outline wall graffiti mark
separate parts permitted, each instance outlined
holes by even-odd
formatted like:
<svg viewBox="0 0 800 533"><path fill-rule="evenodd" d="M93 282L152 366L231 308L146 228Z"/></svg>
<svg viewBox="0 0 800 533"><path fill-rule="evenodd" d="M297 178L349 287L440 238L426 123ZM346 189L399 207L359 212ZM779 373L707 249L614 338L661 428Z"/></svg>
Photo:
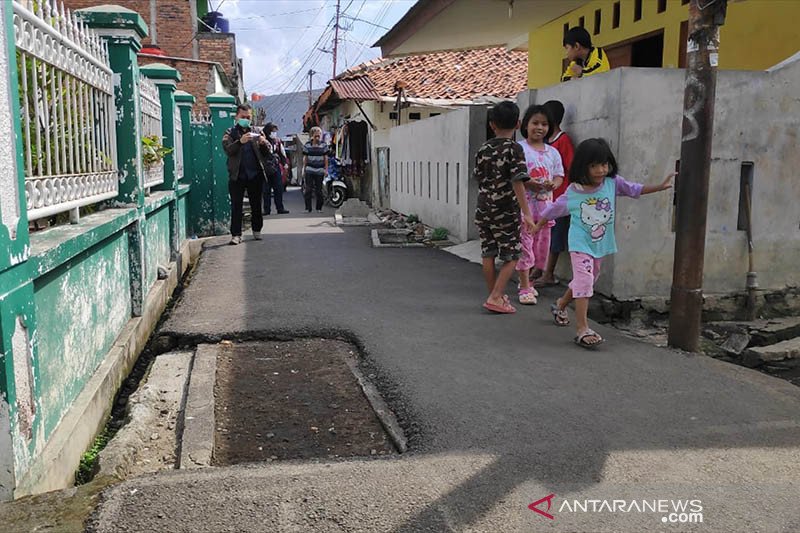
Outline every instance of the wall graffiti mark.
<svg viewBox="0 0 800 533"><path fill-rule="evenodd" d="M703 111L705 103L706 90L706 86L699 80L695 76L689 75L686 80L686 92L687 102L683 113L684 117L684 122L682 142L687 142L695 139L699 136L700 130L697 115Z"/></svg>

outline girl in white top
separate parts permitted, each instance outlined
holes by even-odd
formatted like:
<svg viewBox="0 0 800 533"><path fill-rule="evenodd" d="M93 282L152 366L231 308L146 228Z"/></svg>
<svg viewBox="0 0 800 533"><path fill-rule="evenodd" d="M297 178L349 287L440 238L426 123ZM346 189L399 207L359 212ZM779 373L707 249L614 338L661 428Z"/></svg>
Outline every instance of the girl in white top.
<svg viewBox="0 0 800 533"><path fill-rule="evenodd" d="M538 222L543 212L552 202L552 192L562 184L564 177L564 171L560 153L544 141L552 134L553 123L546 108L540 105L533 105L528 108L521 123L520 132L524 139L519 142L525 154L527 170L531 179L525 183L527 200L534 222ZM516 267L520 279L519 292L519 303L524 304L536 304L538 294L531 284L530 277L531 268L541 272L545 269L550 245L550 228L555 222L548 222L547 227L533 235L523 224L520 233L522 253Z"/></svg>

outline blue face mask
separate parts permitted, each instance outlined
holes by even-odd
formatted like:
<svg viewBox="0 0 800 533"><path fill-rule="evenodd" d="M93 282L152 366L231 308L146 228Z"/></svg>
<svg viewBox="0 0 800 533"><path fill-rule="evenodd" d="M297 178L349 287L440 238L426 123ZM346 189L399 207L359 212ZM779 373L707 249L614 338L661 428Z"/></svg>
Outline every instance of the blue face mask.
<svg viewBox="0 0 800 533"><path fill-rule="evenodd" d="M243 118L239 118L238 120L237 118L237 123L240 127L245 128L249 128L251 123L250 119Z"/></svg>

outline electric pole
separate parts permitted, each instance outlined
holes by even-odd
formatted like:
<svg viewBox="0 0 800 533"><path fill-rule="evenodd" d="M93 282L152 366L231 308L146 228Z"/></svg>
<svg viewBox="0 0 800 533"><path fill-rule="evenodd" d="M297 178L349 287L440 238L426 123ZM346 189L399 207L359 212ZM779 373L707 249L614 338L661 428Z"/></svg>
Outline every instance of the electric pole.
<svg viewBox="0 0 800 533"><path fill-rule="evenodd" d="M340 12L340 0L337 0L336 7L336 13L334 30L333 51L333 74L332 79L335 79L336 75L337 67L337 57L339 28Z"/></svg>
<svg viewBox="0 0 800 533"><path fill-rule="evenodd" d="M317 73L317 72L312 70L310 68L307 74L309 78L308 93L308 100L309 108L311 107L312 103L313 81L313 75Z"/></svg>
<svg viewBox="0 0 800 533"><path fill-rule="evenodd" d="M693 352L699 349L703 299L702 289L714 110L719 41L719 26L723 24L728 0L691 0L689 7L687 54L680 167L676 183L676 235L668 337L669 346Z"/></svg>

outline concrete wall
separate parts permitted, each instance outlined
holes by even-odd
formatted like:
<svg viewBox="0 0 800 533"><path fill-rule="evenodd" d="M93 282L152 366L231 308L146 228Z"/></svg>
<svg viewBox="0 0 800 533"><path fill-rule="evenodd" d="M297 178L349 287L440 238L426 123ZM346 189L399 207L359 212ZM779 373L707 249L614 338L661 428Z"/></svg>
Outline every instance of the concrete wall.
<svg viewBox="0 0 800 533"><path fill-rule="evenodd" d="M147 215L146 222L144 226L145 258L145 280L147 288L153 285L157 279L157 270L159 265L166 267L170 261L170 242L169 207L163 207Z"/></svg>
<svg viewBox="0 0 800 533"><path fill-rule="evenodd" d="M477 182L471 178L474 165L474 152L485 139L486 107L473 106L456 110L450 113L421 121L392 128L389 132L387 145L390 149L390 183L391 209L408 214L417 214L423 222L431 226L447 228L454 237L460 240L475 238L477 231L473 224L475 205L477 197ZM380 145L375 142L374 149ZM385 135L380 141L386 141Z"/></svg>
<svg viewBox="0 0 800 533"><path fill-rule="evenodd" d="M361 102L361 110L352 100L346 100L326 114L320 120L322 129L327 131L334 125L338 125L351 120L360 121L368 117L375 129L369 128L371 154L363 180L353 180L353 184L356 189L354 195L376 207L389 207L379 198L376 152L375 148L379 146L387 146L389 131L396 127L396 120L389 117L393 111L394 103L369 101ZM402 109L400 113L402 125L414 124L452 112L454 108L446 108L426 106L415 106ZM420 119L410 119L411 113L419 113Z"/></svg>
<svg viewBox="0 0 800 533"><path fill-rule="evenodd" d="M39 389L41 393L41 414L44 424L44 439L48 439L89 378L106 355L131 313L130 278L128 260L128 241L125 233L120 233L62 265L34 282L37 325L39 332Z"/></svg>
<svg viewBox="0 0 800 533"><path fill-rule="evenodd" d="M800 153L797 149L800 126L800 102L796 97L800 76L800 55L770 72L721 71L718 76L706 246L704 288L707 293L728 293L743 290L748 267L745 231L737 230L741 163L754 163L754 180L752 205L756 270L761 288L773 290L800 285L800 269L796 266L800 257L800 182L795 173L800 164ZM527 97L538 103L557 98L566 105L564 127L577 143L586 138L600 136L609 140L620 164L620 174L636 181L655 183L674 168L680 154L684 76L683 70L623 68L602 75L533 91ZM620 201L616 225L619 253L605 267L598 291L624 300L644 296L670 296L674 246L672 192Z"/></svg>

